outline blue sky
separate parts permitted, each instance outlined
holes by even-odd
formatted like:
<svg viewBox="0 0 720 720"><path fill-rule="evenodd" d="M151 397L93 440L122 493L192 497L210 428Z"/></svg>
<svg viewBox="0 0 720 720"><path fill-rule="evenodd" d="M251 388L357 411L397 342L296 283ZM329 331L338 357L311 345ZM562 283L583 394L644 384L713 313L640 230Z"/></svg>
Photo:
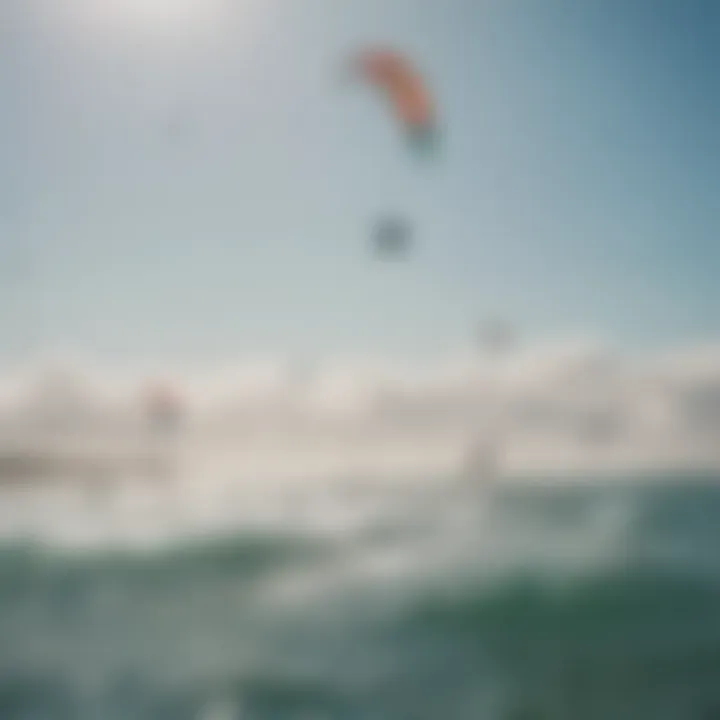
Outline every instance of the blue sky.
<svg viewBox="0 0 720 720"><path fill-rule="evenodd" d="M338 353L446 354L469 344L475 320L486 311L508 315L532 338L585 334L634 348L714 341L720 330L720 158L720 6L712 0L541 0L302 0L233 0L233 12L217 28L164 21L160 0L155 19L126 16L125 21L81 22L84 14L112 0L5 0L0 9L0 190L0 356L22 357L57 346L112 357L215 357L279 353L302 358ZM384 107L365 91L342 84L341 63L353 49L375 43L391 44L413 56L437 94L446 135L439 160L421 169L411 162ZM414 223L418 249L406 264L378 264L367 251L372 220L387 211L401 213Z"/></svg>

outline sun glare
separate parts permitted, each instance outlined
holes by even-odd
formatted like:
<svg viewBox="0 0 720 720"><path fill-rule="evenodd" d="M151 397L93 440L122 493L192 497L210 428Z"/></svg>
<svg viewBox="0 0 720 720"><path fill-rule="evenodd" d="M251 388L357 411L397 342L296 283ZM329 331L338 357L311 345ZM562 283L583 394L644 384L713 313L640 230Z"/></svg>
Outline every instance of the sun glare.
<svg viewBox="0 0 720 720"><path fill-rule="evenodd" d="M194 33L221 25L228 9L228 0L67 0L74 18L90 30L154 32L159 35L168 34L172 35Z"/></svg>

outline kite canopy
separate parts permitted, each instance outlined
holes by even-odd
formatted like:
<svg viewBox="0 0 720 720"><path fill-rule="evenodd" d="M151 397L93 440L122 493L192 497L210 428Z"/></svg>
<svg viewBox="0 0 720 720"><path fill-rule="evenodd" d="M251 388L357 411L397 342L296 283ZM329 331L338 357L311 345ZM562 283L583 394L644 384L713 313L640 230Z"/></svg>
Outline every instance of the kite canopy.
<svg viewBox="0 0 720 720"><path fill-rule="evenodd" d="M361 52L354 59L352 65L354 72L374 87L384 95L391 107L395 116L403 128L411 148L421 154L426 154L434 148L437 137L436 111L434 101L423 78L405 57L391 50L376 49Z"/></svg>
<svg viewBox="0 0 720 720"><path fill-rule="evenodd" d="M406 144L415 158L428 159L435 157L439 136L435 102L423 77L408 59L401 54L392 50L379 48L361 50L353 56L349 63L349 77L367 84L385 100L399 126ZM410 222L402 216L393 213L377 219L373 227L372 244L377 255L385 259L402 259L408 256L412 248L414 228Z"/></svg>

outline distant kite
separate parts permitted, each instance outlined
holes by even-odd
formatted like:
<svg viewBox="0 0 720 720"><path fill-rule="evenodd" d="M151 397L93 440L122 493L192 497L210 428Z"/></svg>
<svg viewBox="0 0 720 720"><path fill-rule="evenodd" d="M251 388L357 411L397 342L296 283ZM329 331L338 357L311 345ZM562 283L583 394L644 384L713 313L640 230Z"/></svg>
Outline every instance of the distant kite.
<svg viewBox="0 0 720 720"><path fill-rule="evenodd" d="M477 332L477 338L478 342L484 351L494 356L502 355L512 350L515 343L515 331L510 323L499 318L486 319L479 324Z"/></svg>

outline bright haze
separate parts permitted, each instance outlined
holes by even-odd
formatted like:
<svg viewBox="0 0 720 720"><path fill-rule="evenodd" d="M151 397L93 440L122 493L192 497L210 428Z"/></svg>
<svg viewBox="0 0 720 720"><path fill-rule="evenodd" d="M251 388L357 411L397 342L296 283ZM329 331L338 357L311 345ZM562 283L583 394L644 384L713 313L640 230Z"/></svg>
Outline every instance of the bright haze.
<svg viewBox="0 0 720 720"><path fill-rule="evenodd" d="M309 388L338 384L323 368L358 367L380 357L402 384L418 368L470 362L478 321L489 312L516 322L525 358L543 358L542 344L599 347L598 357L614 356L645 394L658 366L681 365L683 392L703 396L702 432L717 431L717 377L705 369L716 351L720 314L717 131L720 121L718 9L712 3L659 1L562 3L375 0L308 0L302 3L263 0L5 0L0 9L0 147L4 159L0 167L0 355L8 397L52 357L70 354L110 375L148 367L147 376L168 373L203 407L211 396L191 389L190 374L236 378L247 364L315 368ZM394 46L414 59L436 95L443 136L437 161L420 166L410 160L392 116L371 92L343 80L344 62L356 49L375 44ZM415 244L405 263L379 263L368 247L373 222L385 213L398 214L413 226ZM677 460L707 462L712 442L697 449L656 405L654 422L679 441ZM360 372L342 370L349 406L366 391L377 408L377 387ZM622 412L638 412L628 380L613 386ZM560 398L575 391L558 380L554 399L574 418ZM657 439L639 441L661 454L671 446ZM447 371L438 368L423 375L429 387ZM518 362L530 378L541 372L527 360ZM229 390L213 394L228 403Z"/></svg>

